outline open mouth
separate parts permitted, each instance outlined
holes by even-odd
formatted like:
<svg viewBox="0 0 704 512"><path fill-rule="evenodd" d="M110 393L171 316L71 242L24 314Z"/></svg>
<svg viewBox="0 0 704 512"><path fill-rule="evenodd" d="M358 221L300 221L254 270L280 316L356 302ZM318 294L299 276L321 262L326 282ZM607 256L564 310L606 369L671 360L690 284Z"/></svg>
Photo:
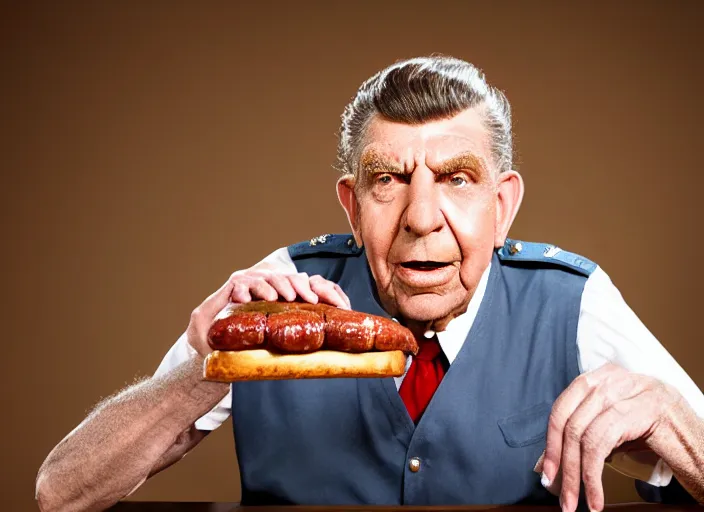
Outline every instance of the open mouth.
<svg viewBox="0 0 704 512"><path fill-rule="evenodd" d="M401 263L401 266L408 269L420 271L430 271L435 270L449 266L451 264L447 262L427 261L409 261L407 262Z"/></svg>

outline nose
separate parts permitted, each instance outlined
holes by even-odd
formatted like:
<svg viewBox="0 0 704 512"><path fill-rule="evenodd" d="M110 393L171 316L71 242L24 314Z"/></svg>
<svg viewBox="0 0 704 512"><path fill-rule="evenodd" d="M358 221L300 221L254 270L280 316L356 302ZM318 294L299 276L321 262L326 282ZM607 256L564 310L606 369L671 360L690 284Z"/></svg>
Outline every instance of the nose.
<svg viewBox="0 0 704 512"><path fill-rule="evenodd" d="M421 237L442 229L444 220L440 207L440 203L434 173L429 169L417 169L413 172L409 186L408 203L403 221L404 230L417 236Z"/></svg>

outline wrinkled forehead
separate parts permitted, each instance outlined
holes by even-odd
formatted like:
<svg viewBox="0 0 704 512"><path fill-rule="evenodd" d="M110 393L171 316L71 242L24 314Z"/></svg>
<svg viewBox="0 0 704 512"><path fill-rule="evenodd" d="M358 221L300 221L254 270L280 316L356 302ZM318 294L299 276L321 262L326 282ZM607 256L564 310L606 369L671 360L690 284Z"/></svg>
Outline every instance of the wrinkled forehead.
<svg viewBox="0 0 704 512"><path fill-rule="evenodd" d="M472 109L464 112L452 118L416 125L394 122L378 117L372 119L367 128L359 156L359 170L380 165L392 165L400 171L410 172L422 162L432 169L440 167L447 161L461 156L471 158L488 171L494 170L491 154L490 137L477 111Z"/></svg>

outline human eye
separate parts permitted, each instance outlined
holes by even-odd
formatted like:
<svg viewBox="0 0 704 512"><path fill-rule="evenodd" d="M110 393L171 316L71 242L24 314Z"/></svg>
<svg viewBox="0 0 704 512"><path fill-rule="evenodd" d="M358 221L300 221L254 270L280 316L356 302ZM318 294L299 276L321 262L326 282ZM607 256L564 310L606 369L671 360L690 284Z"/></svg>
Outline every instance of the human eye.
<svg viewBox="0 0 704 512"><path fill-rule="evenodd" d="M374 173L370 176L370 190L377 201L384 203L391 202L403 189L403 185L409 183L406 175L400 173L390 172L383 169L378 172Z"/></svg>
<svg viewBox="0 0 704 512"><path fill-rule="evenodd" d="M402 173L390 172L386 172L382 171L374 175L374 181L375 185L384 187L389 186L395 184L408 184L410 181L410 176L406 174Z"/></svg>
<svg viewBox="0 0 704 512"><path fill-rule="evenodd" d="M380 184L385 185L390 184L393 182L393 178L391 174L389 173L382 173L377 175L375 181Z"/></svg>
<svg viewBox="0 0 704 512"><path fill-rule="evenodd" d="M448 182L454 187L459 188L463 187L470 183L470 181L466 173L461 172L457 173L454 173L448 176Z"/></svg>

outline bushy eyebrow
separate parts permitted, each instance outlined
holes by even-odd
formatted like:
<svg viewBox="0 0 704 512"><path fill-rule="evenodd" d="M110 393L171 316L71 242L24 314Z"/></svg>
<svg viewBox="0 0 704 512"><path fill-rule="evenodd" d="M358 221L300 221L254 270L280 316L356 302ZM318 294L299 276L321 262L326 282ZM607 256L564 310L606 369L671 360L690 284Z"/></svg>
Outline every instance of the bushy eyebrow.
<svg viewBox="0 0 704 512"><path fill-rule="evenodd" d="M467 170L478 175L486 175L486 167L482 159L470 152L461 154L457 155L445 161L434 170L435 173L444 175L453 173L459 170Z"/></svg>
<svg viewBox="0 0 704 512"><path fill-rule="evenodd" d="M388 159L388 158L374 150L370 150L363 154L360 160L360 169L364 176L370 171L380 171L394 173L405 173L403 166Z"/></svg>
<svg viewBox="0 0 704 512"><path fill-rule="evenodd" d="M471 152L465 152L457 155L448 159L443 162L433 170L436 174L441 175L451 174L460 170L466 170L477 176L484 175L488 172L484 160ZM408 174L407 170L398 163L394 162L387 157L376 151L370 150L362 155L360 162L360 170L363 176L372 172L386 172L400 174Z"/></svg>

